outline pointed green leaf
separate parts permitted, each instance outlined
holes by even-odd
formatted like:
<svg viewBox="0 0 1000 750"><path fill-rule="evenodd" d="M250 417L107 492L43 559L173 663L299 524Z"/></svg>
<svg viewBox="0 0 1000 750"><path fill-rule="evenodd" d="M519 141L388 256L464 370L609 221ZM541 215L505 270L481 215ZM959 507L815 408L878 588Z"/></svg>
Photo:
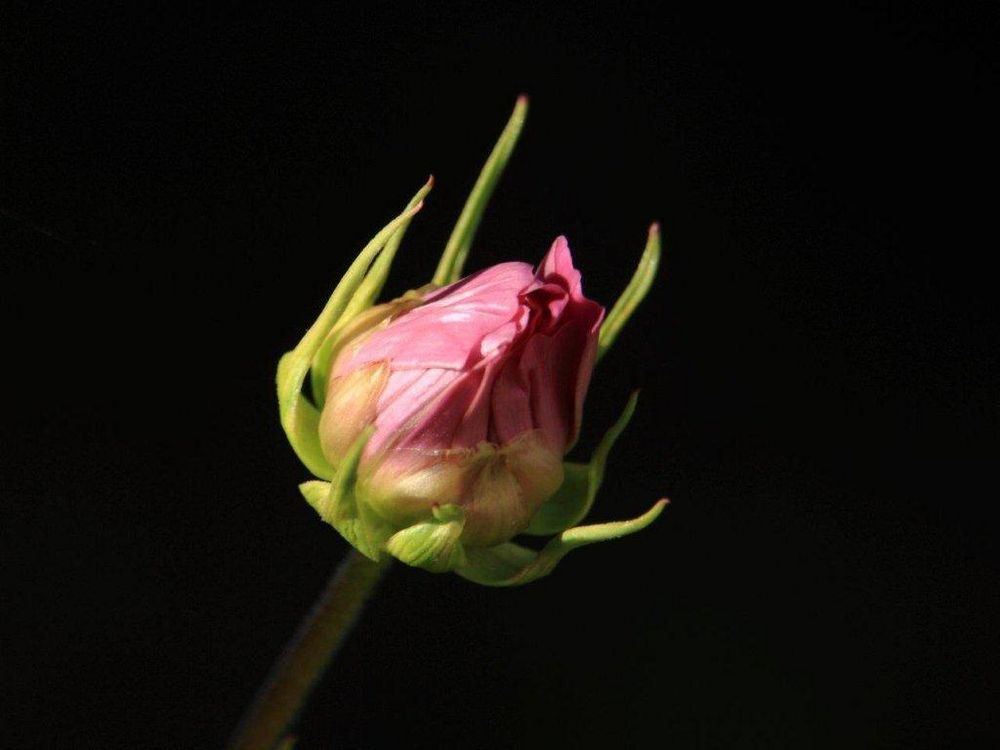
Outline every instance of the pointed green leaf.
<svg viewBox="0 0 1000 750"><path fill-rule="evenodd" d="M422 203L434 185L434 179L431 175L425 184L411 199L404 212L405 219L401 223L373 264L354 297L346 308L344 317L351 317L372 305L382 291L396 253L410 224L415 211Z"/></svg>
<svg viewBox="0 0 1000 750"><path fill-rule="evenodd" d="M299 485L300 492L323 520L335 526L358 517L354 492L357 479L357 471L364 448L374 429L370 427L361 434L348 451L332 482L312 480L304 482Z"/></svg>
<svg viewBox="0 0 1000 750"><path fill-rule="evenodd" d="M316 476L328 479L332 476L332 469L322 452L319 440L319 413L314 406L303 398L300 392L307 368L300 367L291 353L286 353L279 362L278 370L279 386L279 409L282 424L289 442L296 454L309 471ZM283 373L287 377L289 385L283 390L280 385ZM297 382L297 390L293 392L290 387Z"/></svg>
<svg viewBox="0 0 1000 750"><path fill-rule="evenodd" d="M359 254L339 283L317 319L294 349L283 356L279 362L277 374L277 385L281 423L295 452L311 472L320 478L329 479L333 473L320 448L318 434L319 413L315 406L303 397L302 386L317 350L339 319L353 296L363 282L367 271L373 260L400 227L421 208L421 202L407 209L378 233Z"/></svg>
<svg viewBox="0 0 1000 750"><path fill-rule="evenodd" d="M482 217L486 205L490 198L516 144L526 116L528 104L527 97L522 95L518 99L512 114L482 170L464 207L442 255L433 278L433 284L441 286L454 282L460 278L473 239Z"/></svg>
<svg viewBox="0 0 1000 750"><path fill-rule="evenodd" d="M599 361L610 348L635 309L647 294L656 274L661 254L661 243L658 223L654 223L650 227L645 248L633 277L602 324L599 335L597 358Z"/></svg>
<svg viewBox="0 0 1000 750"><path fill-rule="evenodd" d="M302 483L299 487L302 494L324 521L330 524L354 547L367 557L376 562L380 560L384 540L388 535L382 525L371 517L359 503L356 492L358 467L365 447L373 432L373 428L368 427L352 445L331 482L310 481Z"/></svg>
<svg viewBox="0 0 1000 750"><path fill-rule="evenodd" d="M509 543L490 548L467 551L468 564L455 572L467 579L484 585L501 586L521 585L549 574L566 554L577 547L618 538L640 531L654 521L660 514L668 501L662 498L644 514L634 519L622 521L576 527L563 532L549 541L539 554L515 544Z"/></svg>
<svg viewBox="0 0 1000 750"><path fill-rule="evenodd" d="M544 503L536 513L525 533L545 536L558 533L578 523L589 513L603 480L606 461L611 449L628 424L634 413L639 393L634 391L617 421L605 434L594 453L589 464L581 464L568 462L564 464L564 481L555 495Z"/></svg>
<svg viewBox="0 0 1000 750"><path fill-rule="evenodd" d="M433 175L412 198L404 211L405 218L370 267L361 283L346 306L337 323L323 341L312 358L311 368L311 391L317 407L321 410L325 397L325 389L332 361L331 353L337 342L337 331L357 315L372 306L384 287L392 262L413 217L412 211L420 205L433 186Z"/></svg>
<svg viewBox="0 0 1000 750"><path fill-rule="evenodd" d="M460 506L450 504L435 508L433 512L433 520L415 524L394 534L386 543L386 550L396 558L409 565L422 568L432 572L446 572L465 565L466 561L463 546L459 540L465 524L465 516Z"/></svg>

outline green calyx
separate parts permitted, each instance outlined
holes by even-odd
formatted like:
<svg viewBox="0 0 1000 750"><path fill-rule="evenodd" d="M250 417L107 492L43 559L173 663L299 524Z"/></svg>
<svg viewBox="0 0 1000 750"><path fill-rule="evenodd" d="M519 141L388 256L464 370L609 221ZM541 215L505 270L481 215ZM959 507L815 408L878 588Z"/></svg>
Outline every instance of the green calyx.
<svg viewBox="0 0 1000 750"><path fill-rule="evenodd" d="M538 552L510 542L491 548L468 551L468 565L456 571L463 577L483 585L504 586L519 585L547 575L568 552L580 546L619 538L642 530L658 517L669 501L662 498L642 515L631 520L576 526L590 511L602 482L607 459L611 449L630 421L638 401L638 394L633 392L620 417L601 440L588 464L566 462L563 485L536 513L525 533L533 535L556 535Z"/></svg>
<svg viewBox="0 0 1000 750"><path fill-rule="evenodd" d="M377 563L388 555L409 565L435 572L453 571L470 581L493 586L519 585L547 575L568 552L577 547L621 537L645 528L659 516L668 501L662 498L637 519L578 526L591 509L602 482L609 453L634 413L638 394L632 394L621 416L600 442L589 463L565 462L562 486L535 513L524 534L552 537L539 552L509 541L490 547L473 547L461 541L467 518L460 504L444 504L432 507L426 517L400 529L377 513L365 499L358 472L372 428L363 432L335 467L330 464L320 447L319 423L329 372L338 350L370 320L390 313L372 309L382 289L407 228L434 183L432 177L413 197L402 212L388 224L362 249L299 344L281 358L276 373L280 421L297 456L317 479L302 483L299 488L308 503L354 547ZM451 283L460 278L482 215L518 140L527 112L527 98L520 97L508 122L482 170L440 258L430 288ZM651 286L659 264L661 249L658 224L651 225L646 246L632 279L605 319L599 334L597 359L606 353ZM399 311L419 302L421 289L398 299Z"/></svg>
<svg viewBox="0 0 1000 750"><path fill-rule="evenodd" d="M662 498L645 513L635 519L591 525L575 526L590 510L602 481L608 453L634 412L638 394L633 394L619 419L606 434L588 464L567 463L563 485L537 512L525 533L539 535L557 534L538 552L512 542L489 547L469 547L460 540L466 519L462 507L454 504L434 506L429 517L402 529L396 529L369 507L359 486L358 469L362 454L371 434L371 428L359 437L342 462L333 481L310 481L299 485L302 494L323 520L335 527L350 544L374 561L381 561L386 553L407 564L434 572L452 571L476 583L495 586L519 585L547 575L568 552L580 546L622 537L643 529L658 517L668 501Z"/></svg>

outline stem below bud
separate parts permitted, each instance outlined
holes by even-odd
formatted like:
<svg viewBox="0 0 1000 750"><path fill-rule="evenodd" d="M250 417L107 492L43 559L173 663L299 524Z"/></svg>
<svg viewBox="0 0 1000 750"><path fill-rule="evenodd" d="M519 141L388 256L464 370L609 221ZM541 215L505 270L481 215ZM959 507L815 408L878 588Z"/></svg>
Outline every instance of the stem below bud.
<svg viewBox="0 0 1000 750"><path fill-rule="evenodd" d="M269 675L227 746L227 750L274 750L296 717L316 682L356 622L387 568L389 563L374 563L352 548L328 582L321 596L304 620Z"/></svg>

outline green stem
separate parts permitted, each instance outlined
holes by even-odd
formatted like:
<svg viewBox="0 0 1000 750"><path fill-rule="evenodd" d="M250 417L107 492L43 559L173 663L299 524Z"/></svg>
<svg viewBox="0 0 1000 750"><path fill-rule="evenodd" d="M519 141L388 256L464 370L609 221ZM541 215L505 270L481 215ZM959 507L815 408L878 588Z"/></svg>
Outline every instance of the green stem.
<svg viewBox="0 0 1000 750"><path fill-rule="evenodd" d="M227 750L274 750L296 717L316 682L356 622L388 565L373 562L352 548L333 574L319 599L304 619L257 695L230 741Z"/></svg>

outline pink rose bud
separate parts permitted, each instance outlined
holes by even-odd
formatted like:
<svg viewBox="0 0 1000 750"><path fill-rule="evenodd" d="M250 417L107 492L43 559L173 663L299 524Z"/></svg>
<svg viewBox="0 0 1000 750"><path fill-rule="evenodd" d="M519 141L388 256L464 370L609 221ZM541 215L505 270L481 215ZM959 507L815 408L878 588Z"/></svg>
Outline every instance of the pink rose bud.
<svg viewBox="0 0 1000 750"><path fill-rule="evenodd" d="M366 427L374 426L359 467L358 492L375 511L394 526L405 526L429 517L434 506L455 504L466 513L461 542L473 546L490 546L508 540L525 529L540 505L558 489L563 479L562 458L578 435L584 398L593 368L603 307L585 297L565 238L558 238L536 272L525 262L499 264L426 295L419 306L393 313L392 304L372 309L371 327L344 344L333 362L320 424L320 439L325 456L335 468Z"/></svg>
<svg viewBox="0 0 1000 750"><path fill-rule="evenodd" d="M634 276L605 319L603 307L585 297L565 239L559 236L537 270L522 262L505 262L460 280L461 272L485 204L517 140L528 104L522 96L486 164L441 255L432 283L387 304L374 305L407 227L433 185L430 180L398 215L360 252L299 344L279 361L277 379L280 419L294 451L316 479L302 483L300 490L316 511L359 551L375 561L390 555L408 564L438 572L452 570L470 580L489 585L517 585L548 574L565 554L580 546L622 537L645 528L660 514L667 500L660 500L645 513L631 520L576 526L589 512L600 486L608 453L635 410L635 394L586 464L562 461L578 437L584 400L594 365L609 349L653 282L660 255L659 230L654 223ZM552 537L539 552L511 541L521 533Z"/></svg>

